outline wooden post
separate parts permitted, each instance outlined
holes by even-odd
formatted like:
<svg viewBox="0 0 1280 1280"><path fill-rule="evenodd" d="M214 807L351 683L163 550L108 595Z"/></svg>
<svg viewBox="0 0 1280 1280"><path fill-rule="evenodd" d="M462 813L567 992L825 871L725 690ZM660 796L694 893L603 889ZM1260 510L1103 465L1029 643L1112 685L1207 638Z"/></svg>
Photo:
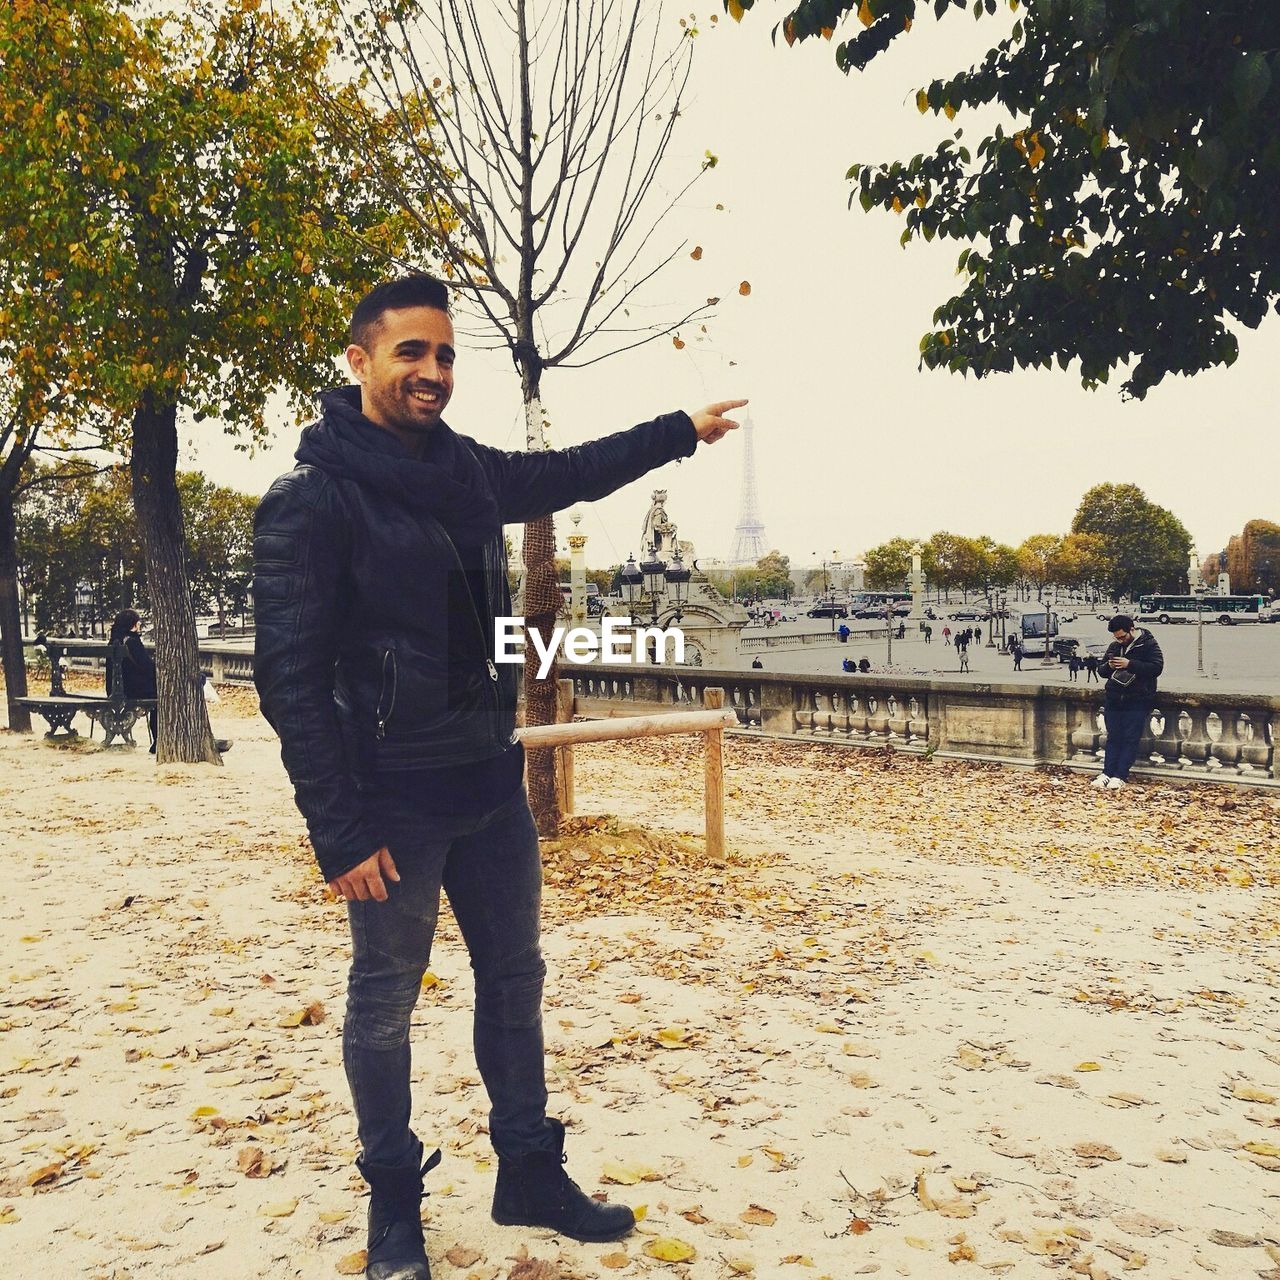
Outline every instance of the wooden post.
<svg viewBox="0 0 1280 1280"><path fill-rule="evenodd" d="M560 810L563 817L572 815L574 808L574 748L571 743L556 748L556 783ZM572 721L574 712L574 688L572 679L560 679L557 683L556 723L568 723Z"/></svg>
<svg viewBox="0 0 1280 1280"><path fill-rule="evenodd" d="M720 859L724 857L723 772L723 726L705 731L705 809L706 851L709 858ZM724 706L724 689L719 687L708 687L703 689L703 707L708 710L721 710Z"/></svg>

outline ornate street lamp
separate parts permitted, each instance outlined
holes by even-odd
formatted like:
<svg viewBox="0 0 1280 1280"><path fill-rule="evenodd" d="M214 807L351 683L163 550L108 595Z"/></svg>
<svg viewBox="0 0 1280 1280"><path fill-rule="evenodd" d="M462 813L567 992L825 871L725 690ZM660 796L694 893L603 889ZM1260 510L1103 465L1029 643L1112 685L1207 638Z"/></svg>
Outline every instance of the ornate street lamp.
<svg viewBox="0 0 1280 1280"><path fill-rule="evenodd" d="M641 563L640 570L644 580L645 591L650 598L653 615L656 620L659 599L664 587L667 564L658 557L655 550L651 548L648 559Z"/></svg>
<svg viewBox="0 0 1280 1280"><path fill-rule="evenodd" d="M637 603L643 592L644 574L637 566L633 555L629 555L628 559L620 574L620 580L628 606L629 613L633 624L636 620L635 615Z"/></svg>
<svg viewBox="0 0 1280 1280"><path fill-rule="evenodd" d="M692 570L685 566L678 545L672 564L666 569L664 577L670 601L674 608L674 617L678 623L682 618L682 610L688 599L688 590L692 574Z"/></svg>

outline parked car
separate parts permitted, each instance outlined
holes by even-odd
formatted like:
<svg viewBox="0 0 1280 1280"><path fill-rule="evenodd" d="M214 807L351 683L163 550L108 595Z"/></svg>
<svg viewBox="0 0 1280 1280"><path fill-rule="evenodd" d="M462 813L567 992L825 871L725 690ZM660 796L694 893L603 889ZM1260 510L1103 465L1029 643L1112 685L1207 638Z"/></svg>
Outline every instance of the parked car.
<svg viewBox="0 0 1280 1280"><path fill-rule="evenodd" d="M1084 641L1078 636L1059 635L1053 639L1053 652L1060 662L1066 662L1075 652L1082 658L1091 655L1101 660L1109 646L1109 640Z"/></svg>
<svg viewBox="0 0 1280 1280"><path fill-rule="evenodd" d="M950 610L949 617L954 621L980 621L985 619L986 615L984 610L968 606Z"/></svg>
<svg viewBox="0 0 1280 1280"><path fill-rule="evenodd" d="M808 610L808 617L815 618L821 617L830 618L848 618L848 611L845 605L829 602L824 602L816 605Z"/></svg>

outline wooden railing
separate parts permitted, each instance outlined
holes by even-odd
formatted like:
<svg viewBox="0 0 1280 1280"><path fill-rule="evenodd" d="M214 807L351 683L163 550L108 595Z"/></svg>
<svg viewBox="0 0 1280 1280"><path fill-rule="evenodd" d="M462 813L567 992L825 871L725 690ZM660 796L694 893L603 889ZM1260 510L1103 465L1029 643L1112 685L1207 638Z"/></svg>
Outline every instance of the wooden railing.
<svg viewBox="0 0 1280 1280"><path fill-rule="evenodd" d="M706 846L708 855L722 858L724 851L723 788L723 731L738 724L736 714L723 707L723 690L709 687L703 690L703 710L573 722L571 718L574 711L572 680L561 680L558 708L563 721L554 725L521 727L516 733L527 749L556 748L558 756L557 770L561 809L567 816L575 810L573 746L586 743L700 732L704 738L704 793Z"/></svg>

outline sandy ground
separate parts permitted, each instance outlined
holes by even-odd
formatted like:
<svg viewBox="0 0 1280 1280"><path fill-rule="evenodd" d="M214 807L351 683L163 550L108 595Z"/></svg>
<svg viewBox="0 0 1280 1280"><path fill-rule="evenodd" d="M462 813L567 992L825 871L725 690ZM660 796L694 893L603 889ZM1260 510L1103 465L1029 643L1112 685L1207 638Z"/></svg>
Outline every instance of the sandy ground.
<svg viewBox="0 0 1280 1280"><path fill-rule="evenodd" d="M1100 796L1080 779L809 746L729 741L729 859L713 866L698 852L700 765L695 743L672 739L581 750L578 809L618 820L581 823L547 849L548 1071L554 1110L568 1120L570 1170L586 1189L645 1208L638 1232L619 1246L587 1246L489 1221L493 1168L484 1127L487 1106L471 1057L467 957L447 916L415 1021L416 1128L446 1151L426 1202L428 1248L437 1280L644 1275L800 1277L1125 1274L1280 1278L1280 1003L1277 976L1280 799L1254 792L1145 786ZM9 888L0 907L0 1273L7 1279L328 1277L359 1269L363 1210L340 1047L346 916L323 897L271 733L241 691L215 709L215 729L237 741L223 768L156 765L145 752L74 751L0 731L0 844Z"/></svg>

